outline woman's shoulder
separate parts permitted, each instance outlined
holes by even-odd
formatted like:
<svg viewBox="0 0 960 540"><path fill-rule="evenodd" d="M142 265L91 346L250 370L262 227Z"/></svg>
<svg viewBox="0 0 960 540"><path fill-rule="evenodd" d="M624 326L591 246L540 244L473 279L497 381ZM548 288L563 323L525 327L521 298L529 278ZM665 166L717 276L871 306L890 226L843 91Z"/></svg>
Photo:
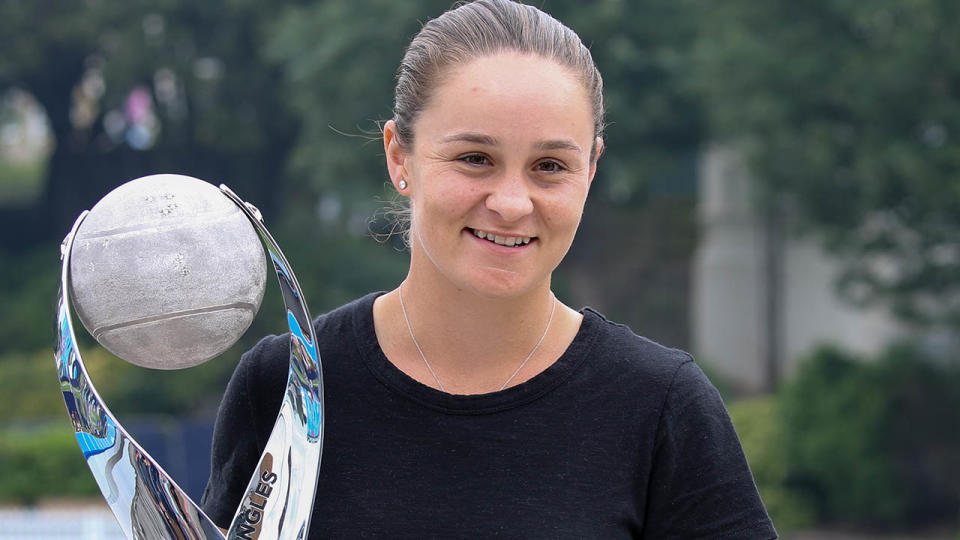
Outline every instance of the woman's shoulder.
<svg viewBox="0 0 960 540"><path fill-rule="evenodd" d="M594 334L592 348L595 354L601 355L610 362L623 364L625 368L659 371L660 370L673 371L682 365L693 361L693 357L686 351L664 345L636 333L627 325L611 321L598 311L588 306L581 310L584 316L584 322L588 330Z"/></svg>
<svg viewBox="0 0 960 540"><path fill-rule="evenodd" d="M648 389L654 386L667 390L678 385L685 387L712 387L690 353L680 349L667 346L636 333L627 325L611 321L595 309L587 307L581 310L584 316L584 325L593 336L591 349L592 363L623 382L634 381Z"/></svg>

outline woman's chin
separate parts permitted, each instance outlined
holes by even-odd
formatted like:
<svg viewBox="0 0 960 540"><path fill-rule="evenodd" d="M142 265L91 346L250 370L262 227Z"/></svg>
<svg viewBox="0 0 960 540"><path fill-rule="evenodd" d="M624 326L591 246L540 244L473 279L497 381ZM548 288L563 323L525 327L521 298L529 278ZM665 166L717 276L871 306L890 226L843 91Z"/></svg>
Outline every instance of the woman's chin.
<svg viewBox="0 0 960 540"><path fill-rule="evenodd" d="M468 290L479 296L495 299L508 299L523 296L538 288L539 282L521 272L499 268L475 268L468 282Z"/></svg>

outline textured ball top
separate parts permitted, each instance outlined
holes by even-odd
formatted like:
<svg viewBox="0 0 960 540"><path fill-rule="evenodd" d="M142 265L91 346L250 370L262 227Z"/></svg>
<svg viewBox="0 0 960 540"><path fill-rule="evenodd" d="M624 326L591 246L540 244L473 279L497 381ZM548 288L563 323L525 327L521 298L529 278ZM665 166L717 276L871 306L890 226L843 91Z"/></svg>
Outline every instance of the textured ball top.
<svg viewBox="0 0 960 540"><path fill-rule="evenodd" d="M260 305L266 285L266 263L260 239L245 214L213 184L182 175L162 174L135 179L111 191L93 207L75 234L70 263L70 286L75 309L85 328L110 352L136 365L161 369L178 369L202 363L222 353L235 342L249 326Z"/></svg>

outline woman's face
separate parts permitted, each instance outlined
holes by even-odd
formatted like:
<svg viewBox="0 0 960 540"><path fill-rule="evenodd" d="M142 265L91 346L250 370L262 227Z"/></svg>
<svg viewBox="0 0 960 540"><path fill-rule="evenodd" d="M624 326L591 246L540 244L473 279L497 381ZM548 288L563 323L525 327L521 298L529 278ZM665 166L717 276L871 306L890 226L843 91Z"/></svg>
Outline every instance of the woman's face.
<svg viewBox="0 0 960 540"><path fill-rule="evenodd" d="M549 283L549 276L566 254L577 230L596 165L590 158L594 137L594 123L588 95L581 81L562 66L540 57L509 52L470 61L445 73L413 127L415 139L411 147L400 147L395 137L395 127L391 124L384 129L388 163L395 186L403 177L408 186L400 192L411 198L412 271L434 272L458 288L496 297L518 295Z"/></svg>

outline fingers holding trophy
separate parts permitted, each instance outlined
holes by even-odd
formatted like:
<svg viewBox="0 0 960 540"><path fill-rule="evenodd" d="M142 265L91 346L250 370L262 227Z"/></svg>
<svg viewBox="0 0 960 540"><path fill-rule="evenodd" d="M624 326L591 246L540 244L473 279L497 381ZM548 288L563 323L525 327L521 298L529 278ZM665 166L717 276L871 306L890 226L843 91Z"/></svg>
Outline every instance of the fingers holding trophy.
<svg viewBox="0 0 960 540"><path fill-rule="evenodd" d="M224 538L224 534L122 427L95 389L78 350L70 310L74 310L89 333L106 349L132 364L153 369L180 369L195 366L219 355L240 338L258 310L266 287L265 247L280 284L290 329L290 360L287 387L275 426L226 536L230 538L303 538L308 530L322 447L323 421L322 375L310 316L296 277L254 206L244 202L227 188L182 175L160 174L129 181L108 194L89 211L82 212L61 246L62 269L58 303L56 361L64 400L83 454L106 500L128 538Z"/></svg>

